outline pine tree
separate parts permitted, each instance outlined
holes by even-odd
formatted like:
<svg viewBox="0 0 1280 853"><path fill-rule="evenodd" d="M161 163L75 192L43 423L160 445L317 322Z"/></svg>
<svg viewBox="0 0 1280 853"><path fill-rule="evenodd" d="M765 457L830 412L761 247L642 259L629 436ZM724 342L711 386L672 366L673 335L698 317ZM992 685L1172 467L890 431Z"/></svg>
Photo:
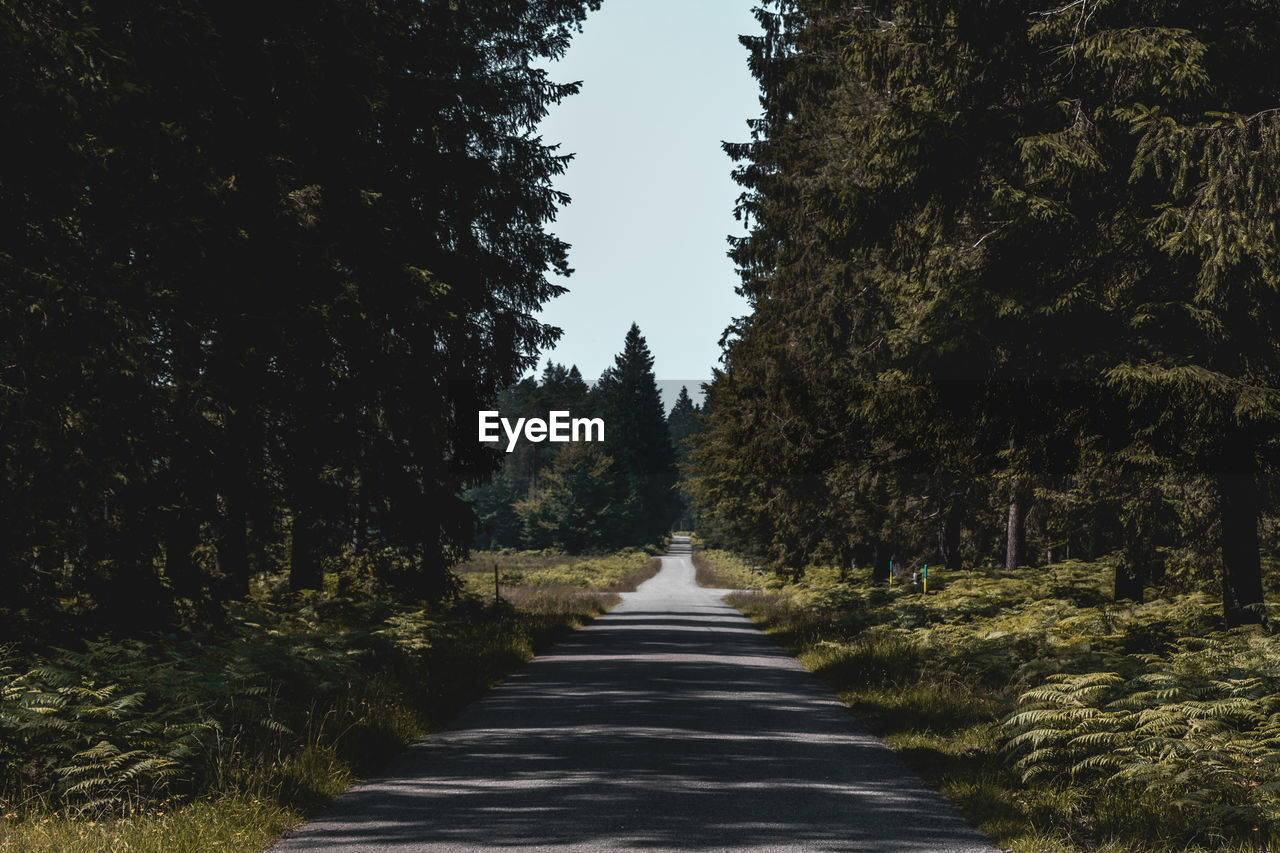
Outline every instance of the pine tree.
<svg viewBox="0 0 1280 853"><path fill-rule="evenodd" d="M0 172L0 276L0 417L5 463L0 472L0 555L25 599L4 609L5 628L40 622L35 609L86 591L102 627L133 630L180 617L175 598L199 605L243 594L268 545L287 545L295 588L317 587L322 558L351 542L395 549L415 567L401 579L409 594L437 595L470 541L474 518L460 491L488 477L497 459L475 442L473 413L527 370L558 332L535 319L536 308L561 290L548 274L567 274L566 246L544 228L565 198L550 184L568 160L533 133L548 108L577 89L550 81L534 60L557 57L596 2L362 4L338 0L270 5L249 19L233 5L187 0L161 5L20 2L0 7L0 43L4 48L0 119L23 132L6 134ZM213 546L217 562L200 558L201 545ZM293 536L276 543L278 521Z"/></svg>
<svg viewBox="0 0 1280 853"><path fill-rule="evenodd" d="M1094 274L1097 298L1107 309L1117 333L1107 343L1102 367L1110 388L1125 401L1139 437L1130 455L1155 455L1185 475L1210 477L1217 487L1224 614L1228 625L1261 621L1263 596L1258 542L1259 480L1263 455L1280 413L1274 403L1277 372L1275 245L1277 123L1273 114L1280 35L1272 16L1258 16L1255 7L1233 2L1202 10L1190 4L1138 4L1110 9L1081 23L1059 9L1044 15L1030 31L1038 44L1077 65L1072 74L1061 68L1051 82L1071 109L1065 128L1028 140L1028 146L1052 154L1069 145L1077 152L1071 168L1058 167L1059 180L1043 182L1042 203L1061 206L1086 175L1101 212L1091 247L1111 263ZM1142 540L1151 498L1131 499L1131 539Z"/></svg>
<svg viewBox="0 0 1280 853"><path fill-rule="evenodd" d="M630 508L624 505L630 497L611 458L594 443L569 443L556 458L537 489L525 499L516 503L515 509L524 524L524 540L528 547L537 548L553 547L574 554L604 550L617 542L618 532L616 528L619 519L628 517Z"/></svg>
<svg viewBox="0 0 1280 853"><path fill-rule="evenodd" d="M628 513L618 518L618 538L629 545L653 541L667 532L679 513L678 497L674 490L676 480L675 459L653 370L653 358L637 325L633 323L625 337L624 350L615 357L615 365L604 372L594 391L598 414L604 419L607 453L613 458L615 470L631 496Z"/></svg>
<svg viewBox="0 0 1280 853"><path fill-rule="evenodd" d="M667 417L668 432L678 460L683 462L687 455L687 440L699 431L698 417L701 413L701 408L693 403L686 386L682 386L678 396Z"/></svg>
<svg viewBox="0 0 1280 853"><path fill-rule="evenodd" d="M687 471L689 463L690 439L700 431L701 427L700 417L702 413L701 407L693 403L686 386L682 386L680 392L667 417L667 426L675 456L676 466L679 471ZM695 519L692 509L692 498L682 477L677 489L680 502L680 514L675 526L679 529L690 530L695 528Z"/></svg>
<svg viewBox="0 0 1280 853"><path fill-rule="evenodd" d="M1011 569L1028 559L1026 520L1043 486L1075 477L1060 460L1087 458L1071 446L1104 448L1112 476L1124 470L1127 491L1111 501L1124 557L1116 593L1140 594L1163 509L1157 491L1172 473L1217 482L1225 616L1229 625L1259 619L1258 478L1275 425L1274 199L1276 27L1241 4L1227 3L1204 15L1190 4L1055 5L1042 8L989 0L944 5L913 1L871 7L799 0L757 12L766 34L745 40L765 107L748 144L727 146L745 190L739 209L752 233L733 247L753 313L726 332L725 369L695 454L695 492L715 516L749 519L752 532L783 562L842 551L838 530L855 526L870 540L902 539L920 557L932 548L923 536L926 518L937 519L938 550L952 563L962 525L989 528L978 516L999 499L1006 522L1001 555Z"/></svg>

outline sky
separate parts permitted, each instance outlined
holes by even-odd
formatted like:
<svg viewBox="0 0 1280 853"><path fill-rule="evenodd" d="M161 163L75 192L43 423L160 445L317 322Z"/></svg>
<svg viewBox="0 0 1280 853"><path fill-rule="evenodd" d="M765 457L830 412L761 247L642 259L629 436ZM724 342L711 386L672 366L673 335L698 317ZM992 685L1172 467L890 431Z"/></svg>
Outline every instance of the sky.
<svg viewBox="0 0 1280 853"><path fill-rule="evenodd" d="M612 363L632 322L638 323L655 359L654 371L668 407L683 383L693 394L718 363L720 335L733 317L747 314L746 302L733 291L739 280L727 253L727 236L746 233L731 214L740 189L729 176L734 164L721 148L721 141L747 141L747 120L759 114L758 90L737 35L760 31L750 10L759 0L604 0L601 10L591 13L563 59L546 66L553 80L582 82L581 91L554 108L538 130L546 144L558 143L575 158L555 185L573 198L549 229L570 244L571 277L553 279L571 291L547 304L538 318L565 330L559 343L541 359L577 365L589 383Z"/></svg>

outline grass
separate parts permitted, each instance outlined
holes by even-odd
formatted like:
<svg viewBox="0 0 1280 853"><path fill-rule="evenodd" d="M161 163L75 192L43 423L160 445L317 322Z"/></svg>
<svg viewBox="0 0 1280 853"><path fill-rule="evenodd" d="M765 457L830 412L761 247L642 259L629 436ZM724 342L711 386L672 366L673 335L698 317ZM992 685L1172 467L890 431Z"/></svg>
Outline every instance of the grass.
<svg viewBox="0 0 1280 853"><path fill-rule="evenodd" d="M0 847L7 850L58 851L62 853L168 853L172 851L259 851L304 818L304 813L267 798L227 794L194 801L166 811L164 803L128 816L106 820L80 817L56 812L16 822L11 818L0 836Z"/></svg>
<svg viewBox="0 0 1280 853"><path fill-rule="evenodd" d="M555 589L561 597L576 589L583 597L634 590L638 584L651 577L660 569L661 561L641 550L627 549L613 554L594 556L576 556L546 551L510 551L480 552L456 568L455 572L462 580L467 591L484 596L493 596L495 567L502 596L527 595L537 591Z"/></svg>
<svg viewBox="0 0 1280 853"><path fill-rule="evenodd" d="M1197 593L1120 606L1109 601L1110 567L1076 561L1010 573L995 569L931 575L928 598L910 584L879 588L866 581L841 582L834 570L812 566L797 584L770 578L756 591L728 598L825 681L856 714L999 844L1019 852L1271 850L1280 843L1280 772L1280 641L1259 630L1221 631L1215 601ZM741 572L741 563L714 552L700 554L717 586Z"/></svg>
<svg viewBox="0 0 1280 853"><path fill-rule="evenodd" d="M444 724L464 706L541 650L618 602L617 594L655 573L661 562L637 551L593 558L546 554L478 554L461 572L463 595L445 605L413 607L352 593L340 578L329 577L325 593L288 594L282 577L261 576L252 601L229 611L225 625L187 636L163 635L143 641L103 640L86 643L83 650L47 649L35 654L0 650L0 851L259 851L408 744ZM501 601L492 601L492 562L500 564Z"/></svg>
<svg viewBox="0 0 1280 853"><path fill-rule="evenodd" d="M714 550L695 550L692 557L696 572L696 581L700 586L719 589L748 590L757 590L762 588L766 580L766 576L760 567L728 551Z"/></svg>

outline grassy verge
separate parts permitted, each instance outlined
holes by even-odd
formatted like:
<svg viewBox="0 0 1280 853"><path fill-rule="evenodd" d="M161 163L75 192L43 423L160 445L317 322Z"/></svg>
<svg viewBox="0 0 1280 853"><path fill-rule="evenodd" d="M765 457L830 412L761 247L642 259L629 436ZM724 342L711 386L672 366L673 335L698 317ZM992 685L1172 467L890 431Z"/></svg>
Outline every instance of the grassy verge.
<svg viewBox="0 0 1280 853"><path fill-rule="evenodd" d="M763 588L767 579L761 568L730 552L718 550L695 550L692 559L696 572L696 581L700 586L718 589L749 590L758 590Z"/></svg>
<svg viewBox="0 0 1280 853"><path fill-rule="evenodd" d="M1271 850L1280 842L1280 642L1261 630L1217 630L1217 602L1198 594L1134 605L1110 602L1111 570L1102 564L1069 563L1017 572L967 571L944 577L931 571L928 597L917 586L875 587L868 582L840 582L833 570L812 567L800 583L769 582L763 591L728 599L784 644L915 768L990 836L1015 851ZM732 577L733 563L708 551L701 558Z"/></svg>
<svg viewBox="0 0 1280 853"><path fill-rule="evenodd" d="M462 569L463 595L445 605L412 607L340 592L340 579L331 578L325 593L290 595L279 578L262 577L252 602L229 611L225 624L199 633L86 643L84 648L0 653L0 849L20 851L156 851L258 851L408 744L444 723L466 704L559 637L611 607L621 592L656 572L658 563L639 551L597 558L576 558L547 554L479 555ZM502 599L492 600L492 570L498 562Z"/></svg>
<svg viewBox="0 0 1280 853"><path fill-rule="evenodd" d="M454 570L468 591L481 596L493 597L495 570L502 597L527 595L531 593L575 595L585 598L610 593L633 591L638 584L651 577L660 569L661 560L639 550L624 550L611 555L597 556L575 556L549 551L512 551L480 552Z"/></svg>

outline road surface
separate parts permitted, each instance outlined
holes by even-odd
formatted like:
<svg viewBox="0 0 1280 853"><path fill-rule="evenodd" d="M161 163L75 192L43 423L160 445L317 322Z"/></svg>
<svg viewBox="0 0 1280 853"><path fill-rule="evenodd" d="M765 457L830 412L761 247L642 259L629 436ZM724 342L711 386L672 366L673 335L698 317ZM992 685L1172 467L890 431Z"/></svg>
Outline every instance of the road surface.
<svg viewBox="0 0 1280 853"><path fill-rule="evenodd" d="M329 811L293 832L272 851L338 853L440 853L469 850L537 851L955 851L992 853L996 848L905 766L889 748L867 732L822 684L719 597L726 591L697 588L687 546L680 542L657 574L615 608L521 670L462 713L450 727L407 749L378 778L358 785L337 799Z"/></svg>

